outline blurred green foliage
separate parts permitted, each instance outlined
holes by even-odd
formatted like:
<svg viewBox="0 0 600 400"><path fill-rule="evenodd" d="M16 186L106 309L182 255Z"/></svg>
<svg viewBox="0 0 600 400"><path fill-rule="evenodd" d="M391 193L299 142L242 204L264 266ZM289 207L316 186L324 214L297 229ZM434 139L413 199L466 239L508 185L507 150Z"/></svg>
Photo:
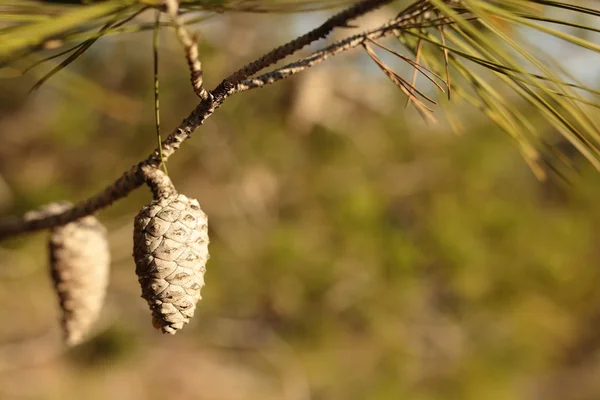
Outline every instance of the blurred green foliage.
<svg viewBox="0 0 600 400"><path fill-rule="evenodd" d="M95 339L65 354L59 342L57 305L48 280L44 233L11 240L2 251L0 315L4 327L0 333L0 399L319 399L504 400L523 399L592 400L600 397L600 298L599 283L600 189L598 175L584 164L568 185L555 177L544 183L537 182L509 138L470 108L455 110L467 131L456 137L443 122L427 127L413 110L404 109L405 98L380 76L363 74L356 65L361 58L351 54L272 87L246 93L229 100L169 162L170 175L181 192L199 200L210 220L211 252L203 298L193 322L173 338L153 331L145 302L141 299L131 255L133 216L151 195L143 188L99 215L110 231L113 266L107 304ZM49 201L82 199L105 186L154 148L151 45L150 33L101 43L32 96L25 96L36 75L0 81L0 205L3 214L20 213ZM288 18L228 16L207 27L201 51L207 80L212 83L279 41L272 32L290 35ZM174 127L196 103L180 48L165 32L161 48L162 128Z"/></svg>

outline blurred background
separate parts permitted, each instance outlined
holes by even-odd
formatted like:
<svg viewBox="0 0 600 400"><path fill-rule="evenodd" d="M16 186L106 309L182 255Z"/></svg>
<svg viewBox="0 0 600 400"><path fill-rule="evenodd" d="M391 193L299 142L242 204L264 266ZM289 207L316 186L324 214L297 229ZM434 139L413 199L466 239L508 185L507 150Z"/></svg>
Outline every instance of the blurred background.
<svg viewBox="0 0 600 400"><path fill-rule="evenodd" d="M571 174L569 185L552 174L547 182L536 181L510 137L466 104L458 103L452 111L452 125L436 107L437 124L426 124L397 88L356 50L280 83L232 97L194 135L168 163L170 176L182 194L198 199L210 222L211 252L203 295L194 320L173 338L152 329L150 313L139 288L131 255L133 217L152 197L144 187L98 215L108 229L113 262L105 309L89 342L67 350L61 340L58 303L49 279L45 232L5 240L0 249L0 399L137 399L284 400L327 399L496 400L523 399L592 400L600 398L600 206L600 182L597 172L574 155L578 173ZM54 65L44 64L22 77L3 77L0 81L0 214L11 216L59 199L75 202L95 193L155 149L151 31L103 38L83 56L29 96L28 89ZM202 36L200 51L208 87L262 53L317 24L332 12L297 15L223 14L194 27ZM160 43L161 115L164 138L198 102L190 87L186 63L171 30L163 30ZM597 61L572 62L589 85L599 88ZM392 13L380 10L366 20L382 21ZM411 77L411 70L397 62L398 72ZM554 43L539 42L552 52Z"/></svg>

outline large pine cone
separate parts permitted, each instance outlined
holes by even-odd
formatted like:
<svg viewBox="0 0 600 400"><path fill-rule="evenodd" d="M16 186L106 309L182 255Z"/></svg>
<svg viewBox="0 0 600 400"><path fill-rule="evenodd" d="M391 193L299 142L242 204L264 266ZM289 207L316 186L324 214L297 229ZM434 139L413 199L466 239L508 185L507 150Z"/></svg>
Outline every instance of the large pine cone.
<svg viewBox="0 0 600 400"><path fill-rule="evenodd" d="M49 242L51 273L62 311L62 323L66 343L71 346L79 344L84 338L99 315L103 305L109 276L110 256L106 230L100 222L93 216L88 216L63 226L52 229Z"/></svg>
<svg viewBox="0 0 600 400"><path fill-rule="evenodd" d="M205 265L209 257L208 246L207 218L196 200L188 198L181 194L155 200L141 210L134 220L134 255L136 270L142 289L142 296L148 303L152 312L154 326L166 333L173 334L193 317L197 302L201 299L201 289L204 285Z"/></svg>

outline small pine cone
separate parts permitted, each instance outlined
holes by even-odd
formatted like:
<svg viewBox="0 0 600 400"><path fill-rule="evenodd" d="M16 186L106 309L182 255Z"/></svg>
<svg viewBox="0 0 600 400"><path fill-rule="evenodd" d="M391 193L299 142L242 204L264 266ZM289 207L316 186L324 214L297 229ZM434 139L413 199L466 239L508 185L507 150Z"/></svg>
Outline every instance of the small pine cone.
<svg viewBox="0 0 600 400"><path fill-rule="evenodd" d="M149 304L153 317L153 325L164 333L175 334L194 314L196 304L201 298L201 289L204 285L205 265L209 257L208 246L207 218L196 200L188 198L180 193L153 201L142 209L134 220L134 256L138 278L142 288L142 296Z"/></svg>
<svg viewBox="0 0 600 400"><path fill-rule="evenodd" d="M110 256L106 230L100 222L93 216L88 216L63 226L52 229L49 242L51 273L62 311L62 323L66 343L71 346L81 343L100 313L104 300L109 276Z"/></svg>

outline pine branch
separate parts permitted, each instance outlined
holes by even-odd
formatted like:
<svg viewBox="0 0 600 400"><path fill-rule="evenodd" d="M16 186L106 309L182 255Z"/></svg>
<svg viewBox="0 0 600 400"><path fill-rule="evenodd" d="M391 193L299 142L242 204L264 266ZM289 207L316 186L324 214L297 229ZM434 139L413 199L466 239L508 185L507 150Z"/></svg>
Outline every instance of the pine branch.
<svg viewBox="0 0 600 400"><path fill-rule="evenodd" d="M179 7L179 0L165 0L166 9L170 17L175 28L178 39L184 48L186 58L190 72L192 87L197 96L206 101L210 93L203 87L203 73L198 51L198 39L196 35L190 35L178 15Z"/></svg>
<svg viewBox="0 0 600 400"><path fill-rule="evenodd" d="M393 0L364 0L329 19L319 27L289 43L275 49L266 55L249 64L221 82L216 88L208 93L189 115L162 143L161 149L156 149L147 159L132 167L112 184L94 196L64 210L18 218L9 218L0 221L0 239L17 234L45 229L63 225L88 215L93 214L109 206L139 187L147 180L149 171L160 167L161 161L165 161L178 150L181 144L190 137L195 130L221 106L227 97L236 93L236 83L248 76L257 72L300 49L309 43L324 37L337 27L347 27L349 21L369 12Z"/></svg>
<svg viewBox="0 0 600 400"><path fill-rule="evenodd" d="M114 183L96 195L65 210L49 214L0 220L0 238L20 233L50 228L68 223L101 210L150 180L149 173L161 166L161 159L166 160L177 151L183 142L232 95L279 81L314 66L339 53L362 46L388 77L419 107L418 95L428 100L412 83L400 77L382 62L367 45L370 41L387 51L398 56L422 73L429 72L449 88L449 66L465 77L467 84L454 83L452 88L458 95L469 99L494 121L516 139L527 159L535 166L539 157L533 128L520 114L519 108L510 108L503 96L477 74L461 63L461 59L481 65L491 71L509 88L538 108L545 120L552 124L596 165L600 156L600 134L588 111L583 108L584 99L572 90L582 85L561 81L536 58L526 54L536 69L532 71L520 66L517 59L500 44L508 44L515 53L523 54L524 50L496 28L491 18L500 15L518 25L523 22L492 3L469 0L418 0L393 19L375 29L358 34L336 42L310 55L270 72L248 79L273 64L295 53L305 46L328 35L335 28L348 27L350 21L393 0L364 0L330 18L317 28L266 54L226 78L214 89L205 92L197 106L148 158L127 171ZM397 36L405 47L417 54L416 61L411 61L392 50L373 42L390 34ZM192 73L202 71L199 62L184 43L188 61L192 67ZM435 58L429 51L437 52L444 58L440 68ZM430 45L427 54L421 48L422 42ZM475 6L481 4L490 9L484 12ZM567 37L573 44L582 45L581 41ZM474 97L469 89L474 89L479 98ZM550 32L563 39L560 32ZM492 39L485 36L482 32L488 32ZM444 72L447 80L439 79ZM186 30L178 30L180 36ZM428 111L424 106L419 111ZM582 25L582 29L591 29ZM585 47L594 50L593 46Z"/></svg>
<svg viewBox="0 0 600 400"><path fill-rule="evenodd" d="M400 18L396 17L380 27L340 40L306 57L286 65L273 71L265 73L255 78L247 79L238 83L235 87L234 92L242 92L248 90L265 86L299 73L322 62L335 55L362 45L368 40L375 40L393 33L393 31L408 26L413 26L407 23L410 19L403 16Z"/></svg>
<svg viewBox="0 0 600 400"><path fill-rule="evenodd" d="M221 85L216 89L223 90L225 86L231 85L232 87L241 81L251 76L298 51L304 47L320 39L324 38L336 28L343 27L349 27L349 22L378 8L393 1L394 0L364 0L332 17L319 27L271 51L255 61L248 64L225 79Z"/></svg>

